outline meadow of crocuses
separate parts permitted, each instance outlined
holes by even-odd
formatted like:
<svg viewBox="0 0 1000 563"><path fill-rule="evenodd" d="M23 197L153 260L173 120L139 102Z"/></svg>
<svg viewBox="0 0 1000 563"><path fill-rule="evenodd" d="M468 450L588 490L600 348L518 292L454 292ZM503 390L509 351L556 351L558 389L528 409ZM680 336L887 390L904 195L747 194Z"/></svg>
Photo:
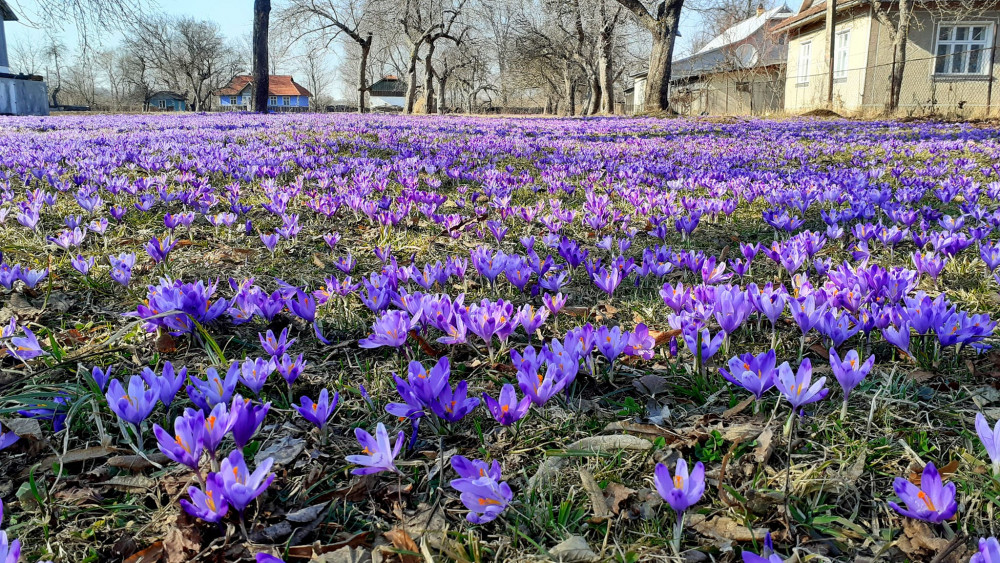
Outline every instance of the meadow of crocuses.
<svg viewBox="0 0 1000 563"><path fill-rule="evenodd" d="M1000 561L995 515L1000 505L1000 354L992 350L1000 293L1000 130L985 125L894 122L500 118L227 114L223 115L8 118L0 124L0 468L0 562L33 561L602 561Z"/></svg>

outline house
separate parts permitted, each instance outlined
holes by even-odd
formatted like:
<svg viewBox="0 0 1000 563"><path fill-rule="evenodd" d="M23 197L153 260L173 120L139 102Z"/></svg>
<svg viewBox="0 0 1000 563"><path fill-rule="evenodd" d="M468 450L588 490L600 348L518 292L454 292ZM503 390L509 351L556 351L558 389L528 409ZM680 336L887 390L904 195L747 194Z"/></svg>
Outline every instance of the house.
<svg viewBox="0 0 1000 563"><path fill-rule="evenodd" d="M187 106L186 95L180 94L170 91L157 91L148 99L148 107L150 111L187 111Z"/></svg>
<svg viewBox="0 0 1000 563"><path fill-rule="evenodd" d="M295 82L291 75L270 75L268 90L268 110L272 112L301 112L310 111L310 100L313 96L306 88ZM214 92L216 107L219 111L245 111L249 109L252 103L253 85L253 77L249 75L238 75L233 78L228 85Z"/></svg>
<svg viewBox="0 0 1000 563"><path fill-rule="evenodd" d="M0 0L0 114L15 115L48 115L47 88L41 77L16 73L17 69L10 69L8 58L4 25L8 21L18 21L6 0Z"/></svg>
<svg viewBox="0 0 1000 563"><path fill-rule="evenodd" d="M784 91L786 55L784 36L772 34L772 29L793 15L785 5L766 10L762 4L757 7L755 15L733 25L707 43L691 56L674 60L671 73L671 107L679 113L688 115L747 114L759 115L781 110Z"/></svg>
<svg viewBox="0 0 1000 563"><path fill-rule="evenodd" d="M642 71L631 75L632 81L632 85L628 87L624 90L625 102L625 115L632 115L640 113L644 111L645 94L648 72Z"/></svg>
<svg viewBox="0 0 1000 563"><path fill-rule="evenodd" d="M373 83L369 88L370 101L369 104L372 109L379 109L391 111L395 109L402 109L405 105L407 84L395 75L388 75Z"/></svg>
<svg viewBox="0 0 1000 563"><path fill-rule="evenodd" d="M823 107L842 113L883 112L890 98L891 77L895 66L892 39L896 4L888 4L891 10L884 22L875 11L879 4L864 0L841 0L837 2L834 24L833 75L833 98L829 98L829 35L826 28L826 2L814 0L804 0L799 12L778 25L774 32L788 36L787 80L785 87L785 109L793 113ZM993 88L994 77L1000 72L1000 62L994 57L995 35L1000 17L1000 9L993 3L919 3L914 3L899 91L898 111L911 114L948 113L966 116L988 114L1000 106L1000 88Z"/></svg>

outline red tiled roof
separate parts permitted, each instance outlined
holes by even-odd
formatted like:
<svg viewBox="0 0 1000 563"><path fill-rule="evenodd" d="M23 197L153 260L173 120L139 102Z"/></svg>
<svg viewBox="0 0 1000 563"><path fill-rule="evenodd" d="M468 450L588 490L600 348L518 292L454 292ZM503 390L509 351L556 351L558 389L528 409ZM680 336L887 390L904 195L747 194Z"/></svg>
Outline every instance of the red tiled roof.
<svg viewBox="0 0 1000 563"><path fill-rule="evenodd" d="M312 97L313 95L304 87L296 83L291 75L269 75L268 95L279 96L301 96ZM236 95L243 91L246 87L252 83L253 77L249 75L238 75L233 78L228 85L216 91L216 95Z"/></svg>

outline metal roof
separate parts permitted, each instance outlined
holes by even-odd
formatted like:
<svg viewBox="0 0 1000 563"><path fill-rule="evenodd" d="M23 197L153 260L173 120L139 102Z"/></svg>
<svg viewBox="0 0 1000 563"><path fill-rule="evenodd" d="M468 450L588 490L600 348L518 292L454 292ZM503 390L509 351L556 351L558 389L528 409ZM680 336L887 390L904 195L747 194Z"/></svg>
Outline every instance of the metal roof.
<svg viewBox="0 0 1000 563"><path fill-rule="evenodd" d="M784 19L793 15L787 6L783 5L763 12L736 24L726 30L703 46L694 56L704 54L744 40L754 34L772 19Z"/></svg>
<svg viewBox="0 0 1000 563"><path fill-rule="evenodd" d="M18 19L6 0L0 0L0 13L4 21L17 21Z"/></svg>

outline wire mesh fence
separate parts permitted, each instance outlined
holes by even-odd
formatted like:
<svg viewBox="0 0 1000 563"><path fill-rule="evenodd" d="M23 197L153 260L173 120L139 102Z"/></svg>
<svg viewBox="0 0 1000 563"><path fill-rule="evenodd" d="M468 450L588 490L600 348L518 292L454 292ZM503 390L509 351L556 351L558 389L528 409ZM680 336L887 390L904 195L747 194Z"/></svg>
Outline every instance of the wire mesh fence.
<svg viewBox="0 0 1000 563"><path fill-rule="evenodd" d="M897 70L902 74L897 105L893 113L906 116L984 117L1000 115L1000 85L996 84L998 71L993 48L953 50L935 56L909 57L904 64L885 63L846 69L835 69L831 99L828 72L787 74L784 68L774 72L742 73L730 70L708 73L672 83L671 100L673 110L682 115L764 115L780 113L799 113L821 108L845 114L864 114L885 113L889 107L893 73ZM640 112L642 106L636 106L633 111Z"/></svg>

